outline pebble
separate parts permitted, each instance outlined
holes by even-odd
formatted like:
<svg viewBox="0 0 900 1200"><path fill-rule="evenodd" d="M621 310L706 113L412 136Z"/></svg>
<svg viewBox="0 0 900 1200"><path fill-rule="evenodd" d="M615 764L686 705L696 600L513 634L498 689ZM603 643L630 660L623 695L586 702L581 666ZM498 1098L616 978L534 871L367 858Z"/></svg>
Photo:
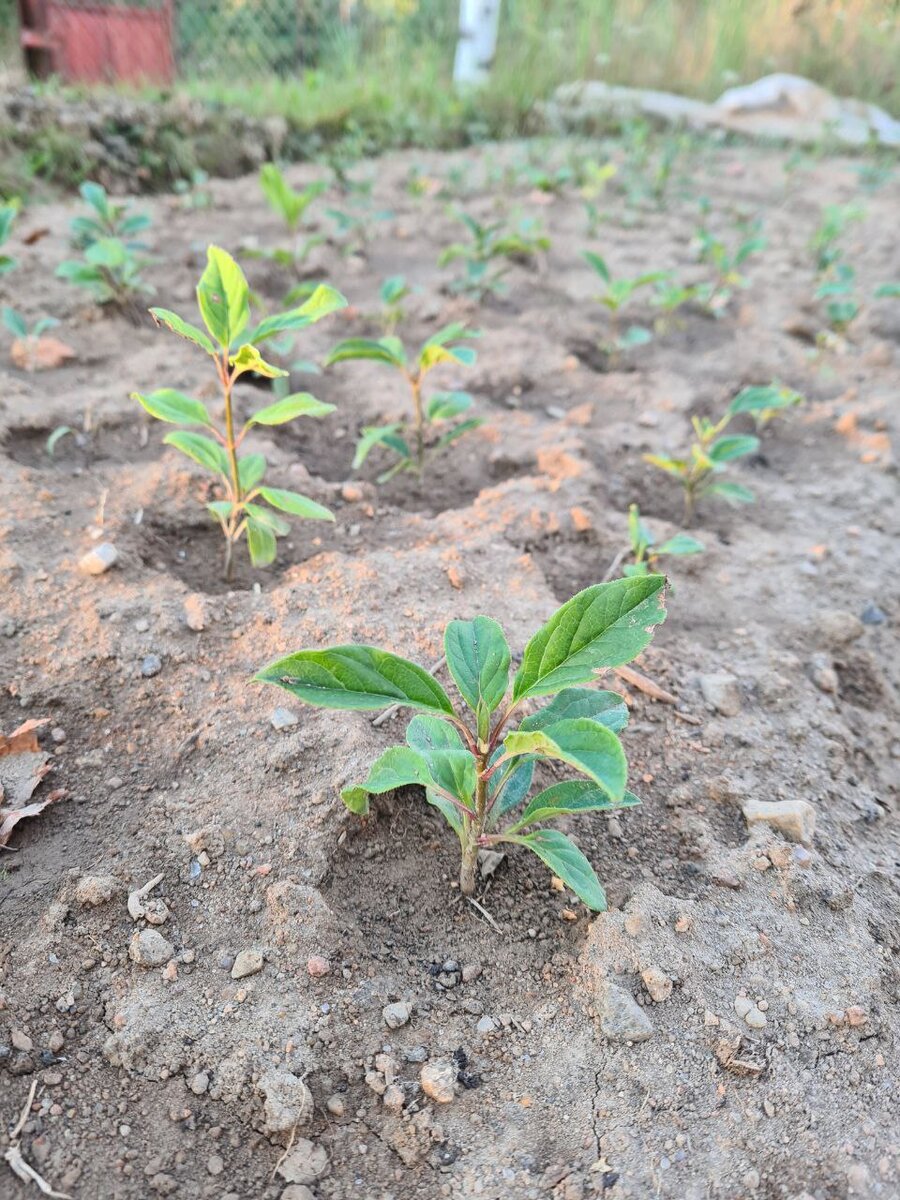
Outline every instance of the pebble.
<svg viewBox="0 0 900 1200"><path fill-rule="evenodd" d="M304 1138L299 1138L289 1153L282 1158L277 1168L277 1173L288 1182L293 1184L306 1185L314 1183L327 1173L329 1166L328 1157L324 1148Z"/></svg>
<svg viewBox="0 0 900 1200"><path fill-rule="evenodd" d="M111 901L119 889L119 884L116 878L110 875L87 875L78 880L75 889L75 898L81 906L96 907Z"/></svg>
<svg viewBox="0 0 900 1200"><path fill-rule="evenodd" d="M258 973L263 969L264 957L261 951L257 949L247 949L239 952L236 956L230 972L232 979L238 980Z"/></svg>
<svg viewBox="0 0 900 1200"><path fill-rule="evenodd" d="M345 1113L345 1102L343 1097L339 1094L335 1093L326 1100L326 1107L331 1114L337 1117L343 1117Z"/></svg>
<svg viewBox="0 0 900 1200"><path fill-rule="evenodd" d="M312 1191L304 1185L291 1184L281 1192L280 1200L316 1200Z"/></svg>
<svg viewBox="0 0 900 1200"><path fill-rule="evenodd" d="M119 557L118 552L113 544L109 542L102 542L86 553L79 561L79 569L84 573L95 576L103 574L114 566L117 562Z"/></svg>
<svg viewBox="0 0 900 1200"><path fill-rule="evenodd" d="M814 835L816 820L816 811L809 802L804 800L762 801L752 799L745 802L742 808L745 819L750 826L761 822L767 824L785 836L789 840L807 845L811 844Z"/></svg>
<svg viewBox="0 0 900 1200"><path fill-rule="evenodd" d="M665 1001L671 994L673 987L673 981L662 969L652 964L641 972L641 978L652 1000L657 1003Z"/></svg>
<svg viewBox="0 0 900 1200"><path fill-rule="evenodd" d="M600 1030L609 1041L645 1041L653 1035L653 1027L644 1010L640 1008L629 992L615 984L610 983L606 985L601 1001L597 1004Z"/></svg>
<svg viewBox="0 0 900 1200"><path fill-rule="evenodd" d="M825 694L837 694L840 684L839 677L829 656L823 653L817 653L811 657L809 664L810 677L817 688Z"/></svg>
<svg viewBox="0 0 900 1200"><path fill-rule="evenodd" d="M191 1077L188 1085L192 1093L199 1096L203 1094L207 1091L210 1082L209 1075L205 1072L200 1072Z"/></svg>
<svg viewBox="0 0 900 1200"><path fill-rule="evenodd" d="M19 1051L28 1052L33 1049L33 1039L21 1030L13 1030L10 1036L10 1040L14 1048Z"/></svg>
<svg viewBox="0 0 900 1200"><path fill-rule="evenodd" d="M483 969L481 965L476 963L467 963L462 966L461 974L462 982L466 984L473 982L479 978Z"/></svg>
<svg viewBox="0 0 900 1200"><path fill-rule="evenodd" d="M270 717L270 724L276 730L281 730L295 726L299 723L299 718L297 714L291 710L287 708L279 706L274 709Z"/></svg>
<svg viewBox="0 0 900 1200"><path fill-rule="evenodd" d="M480 1034L485 1035L494 1032L497 1028L497 1024L494 1018L490 1015L486 1015L481 1017L476 1026L476 1031Z"/></svg>
<svg viewBox="0 0 900 1200"><path fill-rule="evenodd" d="M707 674L700 676L699 683L704 700L720 714L727 717L733 717L740 713L742 706L742 699L739 684L736 677L726 672Z"/></svg>
<svg viewBox="0 0 900 1200"><path fill-rule="evenodd" d="M815 620L815 627L822 641L830 648L841 648L860 638L864 631L862 622L852 613L842 610L830 610L818 614Z"/></svg>
<svg viewBox="0 0 900 1200"><path fill-rule="evenodd" d="M317 978L325 976L330 972L330 964L328 960L321 956L314 955L307 960L306 967L308 973L310 977Z"/></svg>
<svg viewBox="0 0 900 1200"><path fill-rule="evenodd" d="M183 607L186 624L191 631L200 632L206 628L206 605L204 597L197 593L192 593L184 598Z"/></svg>
<svg viewBox="0 0 900 1200"><path fill-rule="evenodd" d="M439 1059L424 1066L420 1073L420 1081L424 1094L437 1103L449 1103L454 1100L456 1093L456 1084L457 1070L453 1063L446 1059Z"/></svg>
<svg viewBox="0 0 900 1200"><path fill-rule="evenodd" d="M416 1046L404 1052L404 1057L407 1062L415 1064L427 1061L428 1057L428 1049L424 1046Z"/></svg>
<svg viewBox="0 0 900 1200"><path fill-rule="evenodd" d="M143 677L150 678L159 674L162 669L162 661L158 654L149 654L142 660L141 667L141 673Z"/></svg>
<svg viewBox="0 0 900 1200"><path fill-rule="evenodd" d="M174 954L174 947L157 929L144 929L134 934L129 947L129 957L137 964L146 967L162 966L170 960Z"/></svg>
<svg viewBox="0 0 900 1200"><path fill-rule="evenodd" d="M305 1083L290 1071L273 1069L262 1076L257 1086L264 1097L265 1128L267 1133L285 1133L305 1124L312 1117L314 1105L311 1094ZM292 1182L307 1182L307 1180L297 1179Z"/></svg>
<svg viewBox="0 0 900 1200"><path fill-rule="evenodd" d="M887 616L883 610L877 605L873 603L868 603L861 614L861 620L864 625L881 625L887 623Z"/></svg>
<svg viewBox="0 0 900 1200"><path fill-rule="evenodd" d="M743 1019L748 1027L755 1029L761 1029L767 1025L767 1015L754 1005Z"/></svg>
<svg viewBox="0 0 900 1200"><path fill-rule="evenodd" d="M403 1089L398 1083L391 1083L385 1088L382 1099L384 1107L393 1112L398 1112L402 1111L405 1101L405 1094Z"/></svg>
<svg viewBox="0 0 900 1200"><path fill-rule="evenodd" d="M397 1029L407 1024L410 1019L412 1012L412 1008L409 1003L402 1001L388 1004L383 1008L382 1013L385 1024L392 1029Z"/></svg>
<svg viewBox="0 0 900 1200"><path fill-rule="evenodd" d="M210 1156L207 1162L207 1170L209 1174L215 1177L221 1175L225 1167L224 1159L219 1155L215 1154Z"/></svg>

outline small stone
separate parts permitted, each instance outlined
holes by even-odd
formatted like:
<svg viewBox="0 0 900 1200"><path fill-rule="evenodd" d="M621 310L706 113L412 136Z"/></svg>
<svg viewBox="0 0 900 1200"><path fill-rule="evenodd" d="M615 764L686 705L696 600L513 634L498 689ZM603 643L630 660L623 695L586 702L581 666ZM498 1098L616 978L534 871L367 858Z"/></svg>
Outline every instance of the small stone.
<svg viewBox="0 0 900 1200"><path fill-rule="evenodd" d="M748 998L744 996L738 996L734 1002L734 1010L738 1017L743 1020L754 1006L753 1002Z"/></svg>
<svg viewBox="0 0 900 1200"><path fill-rule="evenodd" d="M852 613L842 610L830 610L819 614L815 620L815 628L825 645L832 649L844 647L861 637L864 632L862 622Z"/></svg>
<svg viewBox="0 0 900 1200"><path fill-rule="evenodd" d="M184 598L183 607L186 623L189 629L195 632L202 632L206 627L207 620L206 611L206 602L204 597L198 593L191 593Z"/></svg>
<svg viewBox="0 0 900 1200"><path fill-rule="evenodd" d="M86 553L79 561L79 569L84 573L95 576L103 574L110 569L117 563L119 555L114 545L109 542L102 542Z"/></svg>
<svg viewBox="0 0 900 1200"><path fill-rule="evenodd" d="M159 655L155 654L149 654L142 660L141 667L141 673L143 677L150 678L159 674L162 669L162 661Z"/></svg>
<svg viewBox="0 0 900 1200"><path fill-rule="evenodd" d="M461 972L461 979L464 984L472 983L480 977L483 969L481 965L476 963L468 963L463 965Z"/></svg>
<svg viewBox="0 0 900 1200"><path fill-rule="evenodd" d="M753 1005L743 1018L746 1025L753 1029L761 1029L765 1027L767 1023L767 1019L766 1014L759 1009L756 1005Z"/></svg>
<svg viewBox="0 0 900 1200"><path fill-rule="evenodd" d="M811 657L809 665L810 677L818 689L827 694L838 694L840 683L838 675L829 656L819 652Z"/></svg>
<svg viewBox="0 0 900 1200"><path fill-rule="evenodd" d="M119 890L118 880L112 875L87 875L78 880L75 889L75 898L80 905L90 907L97 907L109 902Z"/></svg>
<svg viewBox="0 0 900 1200"><path fill-rule="evenodd" d="M720 714L727 717L734 717L740 713L742 706L742 699L738 680L732 675L726 672L702 675L699 680L701 690L704 700Z"/></svg>
<svg viewBox="0 0 900 1200"><path fill-rule="evenodd" d="M33 1049L33 1039L21 1030L13 1030L10 1036L10 1040L12 1045L17 1051L28 1052Z"/></svg>
<svg viewBox="0 0 900 1200"><path fill-rule="evenodd" d="M333 1094L326 1102L326 1107L331 1114L339 1118L344 1116L345 1112L345 1105L344 1098L339 1094Z"/></svg>
<svg viewBox="0 0 900 1200"><path fill-rule="evenodd" d="M312 1191L304 1185L295 1184L291 1184L281 1192L280 1200L316 1200Z"/></svg>
<svg viewBox="0 0 900 1200"><path fill-rule="evenodd" d="M670 997L673 987L673 981L657 966L650 966L642 971L641 976L643 982L653 1001L659 1004Z"/></svg>
<svg viewBox="0 0 900 1200"><path fill-rule="evenodd" d="M408 1049L404 1054L405 1060L409 1063L417 1064L427 1061L429 1055L426 1047L421 1045Z"/></svg>
<svg viewBox="0 0 900 1200"><path fill-rule="evenodd" d="M498 1028L495 1020L491 1015L486 1015L481 1017L476 1026L476 1030L479 1034L484 1035L490 1034Z"/></svg>
<svg viewBox="0 0 900 1200"><path fill-rule="evenodd" d="M53 1031L48 1038L48 1047L51 1052L55 1054L62 1050L65 1042L63 1035L58 1031Z"/></svg>
<svg viewBox="0 0 900 1200"><path fill-rule="evenodd" d="M287 708L279 706L274 709L270 717L270 723L274 729L280 731L294 726L299 723L299 718L297 714L291 710Z"/></svg>
<svg viewBox="0 0 900 1200"><path fill-rule="evenodd" d="M401 1112L405 1103L405 1094L403 1089L398 1083L391 1083L385 1088L382 1099L384 1107L390 1111L397 1113Z"/></svg>
<svg viewBox="0 0 900 1200"><path fill-rule="evenodd" d="M846 1012L847 1021L851 1027L860 1027L868 1022L868 1015L864 1008L857 1005L847 1007Z"/></svg>
<svg viewBox="0 0 900 1200"><path fill-rule="evenodd" d="M56 744L63 744L67 739L67 733L62 727L56 726L51 731L51 739Z"/></svg>
<svg viewBox="0 0 900 1200"><path fill-rule="evenodd" d="M237 980L259 973L263 969L264 957L261 951L257 949L241 950L236 956L231 971L231 978Z"/></svg>
<svg viewBox="0 0 900 1200"><path fill-rule="evenodd" d="M608 1040L617 1042L624 1041L640 1042L649 1039L653 1033L653 1027L644 1010L640 1008L629 992L617 985L609 983L598 1005L599 1029Z"/></svg>
<svg viewBox="0 0 900 1200"><path fill-rule="evenodd" d="M289 1183L304 1185L313 1184L328 1172L329 1164L327 1154L324 1148L304 1138L300 1138L295 1143L292 1149L279 1163L277 1173Z"/></svg>
<svg viewBox="0 0 900 1200"><path fill-rule="evenodd" d="M157 929L142 929L134 934L129 947L129 957L137 964L146 967L156 967L165 965L174 954L174 947Z"/></svg>
<svg viewBox="0 0 900 1200"><path fill-rule="evenodd" d="M884 611L877 605L869 602L863 610L861 616L861 620L864 625L872 626L885 624L888 618Z"/></svg>
<svg viewBox="0 0 900 1200"><path fill-rule="evenodd" d="M321 956L314 955L307 960L306 967L309 977L318 978L328 975L330 971L330 964L328 960Z"/></svg>
<svg viewBox="0 0 900 1200"><path fill-rule="evenodd" d="M311 1094L304 1081L288 1071L273 1069L262 1076L257 1086L264 1097L265 1127L267 1133L284 1133L306 1124L312 1118L314 1106ZM293 1182L308 1182L302 1179L294 1179Z"/></svg>
<svg viewBox="0 0 900 1200"><path fill-rule="evenodd" d="M412 1012L412 1008L409 1003L400 1001L388 1004L383 1008L382 1013L385 1024L392 1029L397 1029L407 1024L410 1019Z"/></svg>
<svg viewBox="0 0 900 1200"><path fill-rule="evenodd" d="M199 1096L205 1093L209 1086L210 1080L209 1075L205 1072L199 1072L190 1078L188 1085L192 1093Z"/></svg>
<svg viewBox="0 0 900 1200"><path fill-rule="evenodd" d="M222 1174L225 1166L223 1158L217 1154L212 1154L207 1161L207 1170L210 1175L216 1177Z"/></svg>
<svg viewBox="0 0 900 1200"><path fill-rule="evenodd" d="M742 809L746 822L751 826L761 822L767 824L781 833L789 840L807 845L811 844L814 835L816 819L815 808L807 801L801 800L769 801L747 800Z"/></svg>
<svg viewBox="0 0 900 1200"><path fill-rule="evenodd" d="M456 1094L456 1088L457 1070L453 1063L446 1059L441 1059L425 1065L420 1072L420 1080L423 1092L431 1099L438 1103L445 1104L453 1101Z"/></svg>

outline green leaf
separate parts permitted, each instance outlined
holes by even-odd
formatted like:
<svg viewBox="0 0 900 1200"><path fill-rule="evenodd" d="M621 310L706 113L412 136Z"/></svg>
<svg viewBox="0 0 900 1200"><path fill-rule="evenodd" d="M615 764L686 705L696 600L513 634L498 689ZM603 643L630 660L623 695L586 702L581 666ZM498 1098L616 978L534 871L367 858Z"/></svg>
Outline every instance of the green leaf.
<svg viewBox="0 0 900 1200"><path fill-rule="evenodd" d="M457 835L462 844L464 834L463 819L458 809L444 796L430 788L426 787L425 793L427 802L439 810L444 818Z"/></svg>
<svg viewBox="0 0 900 1200"><path fill-rule="evenodd" d="M266 487L261 487L258 492L264 500L275 508L306 519L328 520L333 521L334 516L329 509L302 495L288 490Z"/></svg>
<svg viewBox="0 0 900 1200"><path fill-rule="evenodd" d="M705 548L704 543L684 533L678 533L658 547L654 554L660 555L687 556L702 552Z"/></svg>
<svg viewBox="0 0 900 1200"><path fill-rule="evenodd" d="M473 430L481 426L484 422L482 418L472 418L459 424L440 437L433 447L433 453L444 448Z"/></svg>
<svg viewBox="0 0 900 1200"><path fill-rule="evenodd" d="M369 794L364 787L354 786L342 790L340 794L343 802L350 811L359 816L367 816L369 811ZM448 802L448 808L453 808Z"/></svg>
<svg viewBox="0 0 900 1200"><path fill-rule="evenodd" d="M407 745L425 759L432 778L438 786L455 797L468 808L473 809L472 802L476 784L476 769L474 756L463 744L459 734L452 725L438 717L420 714L414 717L407 729L406 735Z"/></svg>
<svg viewBox="0 0 900 1200"><path fill-rule="evenodd" d="M754 503L755 495L752 490L734 482L716 482L703 489L703 495L717 495L724 499L731 504Z"/></svg>
<svg viewBox="0 0 900 1200"><path fill-rule="evenodd" d="M683 460L673 459L651 454L643 454L643 460L676 477L680 477L684 475L687 469L687 463Z"/></svg>
<svg viewBox="0 0 900 1200"><path fill-rule="evenodd" d="M583 257L607 285L611 280L611 274L605 261L599 254L589 251L583 251Z"/></svg>
<svg viewBox="0 0 900 1200"><path fill-rule="evenodd" d="M877 298L896 298L900 297L900 282L889 282L878 286L873 294Z"/></svg>
<svg viewBox="0 0 900 1200"><path fill-rule="evenodd" d="M347 710L376 711L395 704L423 711L453 714L452 704L440 684L423 668L397 655L369 646L343 645L321 650L303 650L272 663L255 676L256 681L280 685L302 701L313 705Z"/></svg>
<svg viewBox="0 0 900 1200"><path fill-rule="evenodd" d="M584 717L597 721L616 733L622 730L628 722L628 710L621 696L613 691L590 688L565 688L544 708L522 720L518 727L520 731L529 732L540 730L559 721Z"/></svg>
<svg viewBox="0 0 900 1200"><path fill-rule="evenodd" d="M248 423L272 426L286 423L300 416L322 417L336 410L335 406L318 400L309 393L297 393L285 397L253 414Z"/></svg>
<svg viewBox="0 0 900 1200"><path fill-rule="evenodd" d="M388 338L377 340L360 338L344 339L332 349L325 361L326 367L347 360L371 360L402 369L406 361L402 346L396 338Z"/></svg>
<svg viewBox="0 0 900 1200"><path fill-rule="evenodd" d="M204 404L174 389L164 388L153 392L147 396L137 393L132 393L131 398L137 400L150 415L162 421L176 424L201 425L212 428L213 422Z"/></svg>
<svg viewBox="0 0 900 1200"><path fill-rule="evenodd" d="M489 712L493 712L502 701L507 689L510 659L510 650L502 628L496 621L484 616L477 616L472 621L452 620L445 629L444 647L448 668L464 700L474 711L483 702Z"/></svg>
<svg viewBox="0 0 900 1200"><path fill-rule="evenodd" d="M107 193L103 186L93 181L84 181L79 188L79 192L83 199L102 217L107 217L110 210Z"/></svg>
<svg viewBox="0 0 900 1200"><path fill-rule="evenodd" d="M426 414L429 421L438 421L451 419L468 410L473 404L472 396L465 392L456 391L454 392L438 392L431 396L427 407Z"/></svg>
<svg viewBox="0 0 900 1200"><path fill-rule="evenodd" d="M235 369L235 377L250 371L267 378L282 378L288 376L288 372L265 361L256 347L247 343L242 345L237 353L229 357L229 362Z"/></svg>
<svg viewBox="0 0 900 1200"><path fill-rule="evenodd" d="M619 739L609 728L585 716L560 721L543 729L534 731L516 731L508 734L504 741L505 752L512 755L535 754L564 762L586 775L605 790L613 800L621 800L627 778L627 761Z"/></svg>
<svg viewBox="0 0 900 1200"><path fill-rule="evenodd" d="M509 770L493 775L489 781L488 798L492 806L487 825L492 827L508 812L515 808L524 801L532 785L535 762L533 757L524 757L513 762ZM496 757L502 755L502 746L498 751Z"/></svg>
<svg viewBox="0 0 900 1200"><path fill-rule="evenodd" d="M169 434L163 439L165 443L173 446L208 470L227 476L229 471L229 464L224 450L219 444L204 436L186 431L176 431Z"/></svg>
<svg viewBox="0 0 900 1200"><path fill-rule="evenodd" d="M352 465L353 469L358 469L363 463L373 449L380 444L392 445L387 439L392 437L402 428L402 424L396 423L390 425L378 427L364 427L357 443ZM409 451L407 446L405 455L409 457Z"/></svg>
<svg viewBox="0 0 900 1200"><path fill-rule="evenodd" d="M753 436L731 436L722 438L713 443L708 450L708 456L714 463L719 464L734 460L757 451L759 447L759 439Z"/></svg>
<svg viewBox="0 0 900 1200"><path fill-rule="evenodd" d="M425 758L410 748L399 746L388 749L374 762L364 783L341 791L342 800L355 812L366 812L368 805L363 810L361 794L382 794L404 786L417 785L427 788L434 785Z"/></svg>
<svg viewBox="0 0 900 1200"><path fill-rule="evenodd" d="M276 537L287 535L290 531L290 525L276 513L260 505L249 502L244 504L244 510L254 523L271 531Z"/></svg>
<svg viewBox="0 0 900 1200"><path fill-rule="evenodd" d="M4 325L14 337L25 338L28 336L28 327L22 315L10 306L4 306L0 312Z"/></svg>
<svg viewBox="0 0 900 1200"><path fill-rule="evenodd" d="M476 361L477 355L473 348L466 346L446 346L431 340L424 345L419 356L420 372L424 374L440 364L446 362L453 362L463 365L471 365Z"/></svg>
<svg viewBox="0 0 900 1200"><path fill-rule="evenodd" d="M621 665L634 659L651 641L654 627L665 620L664 596L665 576L651 575L641 578L628 578L592 586L576 594L559 609L528 643L513 688L513 699L553 694L567 686L591 681L596 671Z"/></svg>
<svg viewBox="0 0 900 1200"><path fill-rule="evenodd" d="M46 448L48 455L53 456L57 445L64 436L74 433L73 427L62 425L54 429L48 437L46 443Z"/></svg>
<svg viewBox="0 0 900 1200"><path fill-rule="evenodd" d="M525 846L533 852L591 909L598 912L606 911L607 903L603 889L592 867L581 851L563 834L557 830L541 829L525 835L514 835L504 839Z"/></svg>
<svg viewBox="0 0 900 1200"><path fill-rule="evenodd" d="M541 823L561 816L594 811L614 811L639 805L640 801L634 794L626 790L620 800L613 800L604 789L598 787L590 781L572 780L555 784L545 789L532 798L515 823L503 832L515 832L530 825Z"/></svg>
<svg viewBox="0 0 900 1200"><path fill-rule="evenodd" d="M259 522L248 516L247 523L247 539L251 562L254 567L265 567L274 562L277 554L277 545L275 535L268 526Z"/></svg>
<svg viewBox="0 0 900 1200"><path fill-rule="evenodd" d="M334 312L347 306L347 300L339 291L325 284L319 284L315 289L311 296L298 308L268 317L258 324L246 337L246 341L255 344L281 332L300 330Z"/></svg>
<svg viewBox="0 0 900 1200"><path fill-rule="evenodd" d="M150 313L157 324L162 324L178 335L198 345L211 356L215 356L217 352L212 342L204 332L195 326L185 321L175 313L163 308L154 307L149 309Z"/></svg>
<svg viewBox="0 0 900 1200"><path fill-rule="evenodd" d="M242 495L252 490L264 477L267 465L265 457L258 452L244 456L238 460L238 474Z"/></svg>
<svg viewBox="0 0 900 1200"><path fill-rule="evenodd" d="M249 289L246 278L235 260L225 250L211 244L207 251L208 262L197 289L198 304L209 333L224 348L230 347L237 339L249 321Z"/></svg>
<svg viewBox="0 0 900 1200"><path fill-rule="evenodd" d="M224 528L227 521L231 515L233 507L231 501L212 501L206 504L207 509L212 513Z"/></svg>

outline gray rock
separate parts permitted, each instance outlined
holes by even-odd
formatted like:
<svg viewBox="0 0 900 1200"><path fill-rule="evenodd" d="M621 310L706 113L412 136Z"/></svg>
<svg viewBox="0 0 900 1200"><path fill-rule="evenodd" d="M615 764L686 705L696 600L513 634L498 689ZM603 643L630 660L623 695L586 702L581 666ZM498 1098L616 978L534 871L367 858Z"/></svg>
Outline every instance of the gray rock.
<svg viewBox="0 0 900 1200"><path fill-rule="evenodd" d="M289 1183L299 1185L308 1185L314 1183L328 1173L329 1161L325 1149L305 1138L299 1138L290 1151L281 1161L276 1172Z"/></svg>
<svg viewBox="0 0 900 1200"><path fill-rule="evenodd" d="M818 614L815 620L815 628L822 642L830 649L840 649L860 638L864 632L863 623L853 614L844 610L828 610Z"/></svg>
<svg viewBox="0 0 900 1200"><path fill-rule="evenodd" d="M120 889L119 881L112 875L87 875L78 880L75 889L75 897L78 903L87 907L97 907L109 902Z"/></svg>
<svg viewBox="0 0 900 1200"><path fill-rule="evenodd" d="M149 654L142 660L141 667L141 675L147 678L153 677L160 673L162 669L162 661L159 655L155 654Z"/></svg>
<svg viewBox="0 0 900 1200"><path fill-rule="evenodd" d="M255 948L240 951L236 956L231 971L231 978L238 980L256 974L262 970L264 962L264 956L260 950Z"/></svg>
<svg viewBox="0 0 900 1200"><path fill-rule="evenodd" d="M864 609L861 615L861 620L863 624L872 626L885 624L887 621L887 616L879 606L873 603L869 603Z"/></svg>
<svg viewBox="0 0 900 1200"><path fill-rule="evenodd" d="M723 716L732 717L740 713L742 705L742 699L738 681L732 674L725 672L702 675L699 681L704 700Z"/></svg>
<svg viewBox="0 0 900 1200"><path fill-rule="evenodd" d="M812 843L816 821L816 811L810 803L803 800L765 801L749 799L742 807L743 814L748 824L765 823L785 836L788 840L808 845Z"/></svg>
<svg viewBox="0 0 900 1200"><path fill-rule="evenodd" d="M279 706L274 709L270 717L270 723L275 730L282 730L296 725L300 722L298 715L289 709Z"/></svg>
<svg viewBox="0 0 900 1200"><path fill-rule="evenodd" d="M412 1012L412 1008L410 1004L404 1001L387 1004L383 1009L382 1013L385 1024L392 1029L397 1029L407 1024L410 1019Z"/></svg>
<svg viewBox="0 0 900 1200"><path fill-rule="evenodd" d="M165 965L174 956L174 947L157 929L144 929L134 934L129 947L129 955L133 962L147 968Z"/></svg>
<svg viewBox="0 0 900 1200"><path fill-rule="evenodd" d="M486 1015L481 1017L476 1026L476 1030L479 1034L484 1035L494 1032L497 1028L497 1024L494 1018L490 1015Z"/></svg>
<svg viewBox="0 0 900 1200"><path fill-rule="evenodd" d="M78 567L84 573L95 576L103 574L114 566L117 562L119 557L118 552L113 544L109 542L102 542L89 551L79 560Z"/></svg>
<svg viewBox="0 0 900 1200"><path fill-rule="evenodd" d="M603 996L597 1006L600 1032L609 1040L616 1042L641 1042L649 1039L653 1033L653 1027L644 1010L640 1008L629 992L615 984L607 983Z"/></svg>
<svg viewBox="0 0 900 1200"><path fill-rule="evenodd" d="M256 1085L264 1097L265 1131L270 1134L283 1133L304 1125L312 1118L314 1107L310 1091L302 1080L289 1071L275 1069L264 1074ZM311 1182L301 1178L292 1179L286 1176L290 1182Z"/></svg>

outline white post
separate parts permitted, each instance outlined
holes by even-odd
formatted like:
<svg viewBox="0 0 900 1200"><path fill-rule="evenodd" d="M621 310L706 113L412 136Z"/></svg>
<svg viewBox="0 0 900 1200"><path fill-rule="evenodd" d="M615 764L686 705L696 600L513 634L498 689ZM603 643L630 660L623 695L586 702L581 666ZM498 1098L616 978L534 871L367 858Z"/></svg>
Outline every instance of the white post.
<svg viewBox="0 0 900 1200"><path fill-rule="evenodd" d="M460 0L459 34L454 65L454 83L458 86L474 85L484 82L488 76L495 55L501 0Z"/></svg>

